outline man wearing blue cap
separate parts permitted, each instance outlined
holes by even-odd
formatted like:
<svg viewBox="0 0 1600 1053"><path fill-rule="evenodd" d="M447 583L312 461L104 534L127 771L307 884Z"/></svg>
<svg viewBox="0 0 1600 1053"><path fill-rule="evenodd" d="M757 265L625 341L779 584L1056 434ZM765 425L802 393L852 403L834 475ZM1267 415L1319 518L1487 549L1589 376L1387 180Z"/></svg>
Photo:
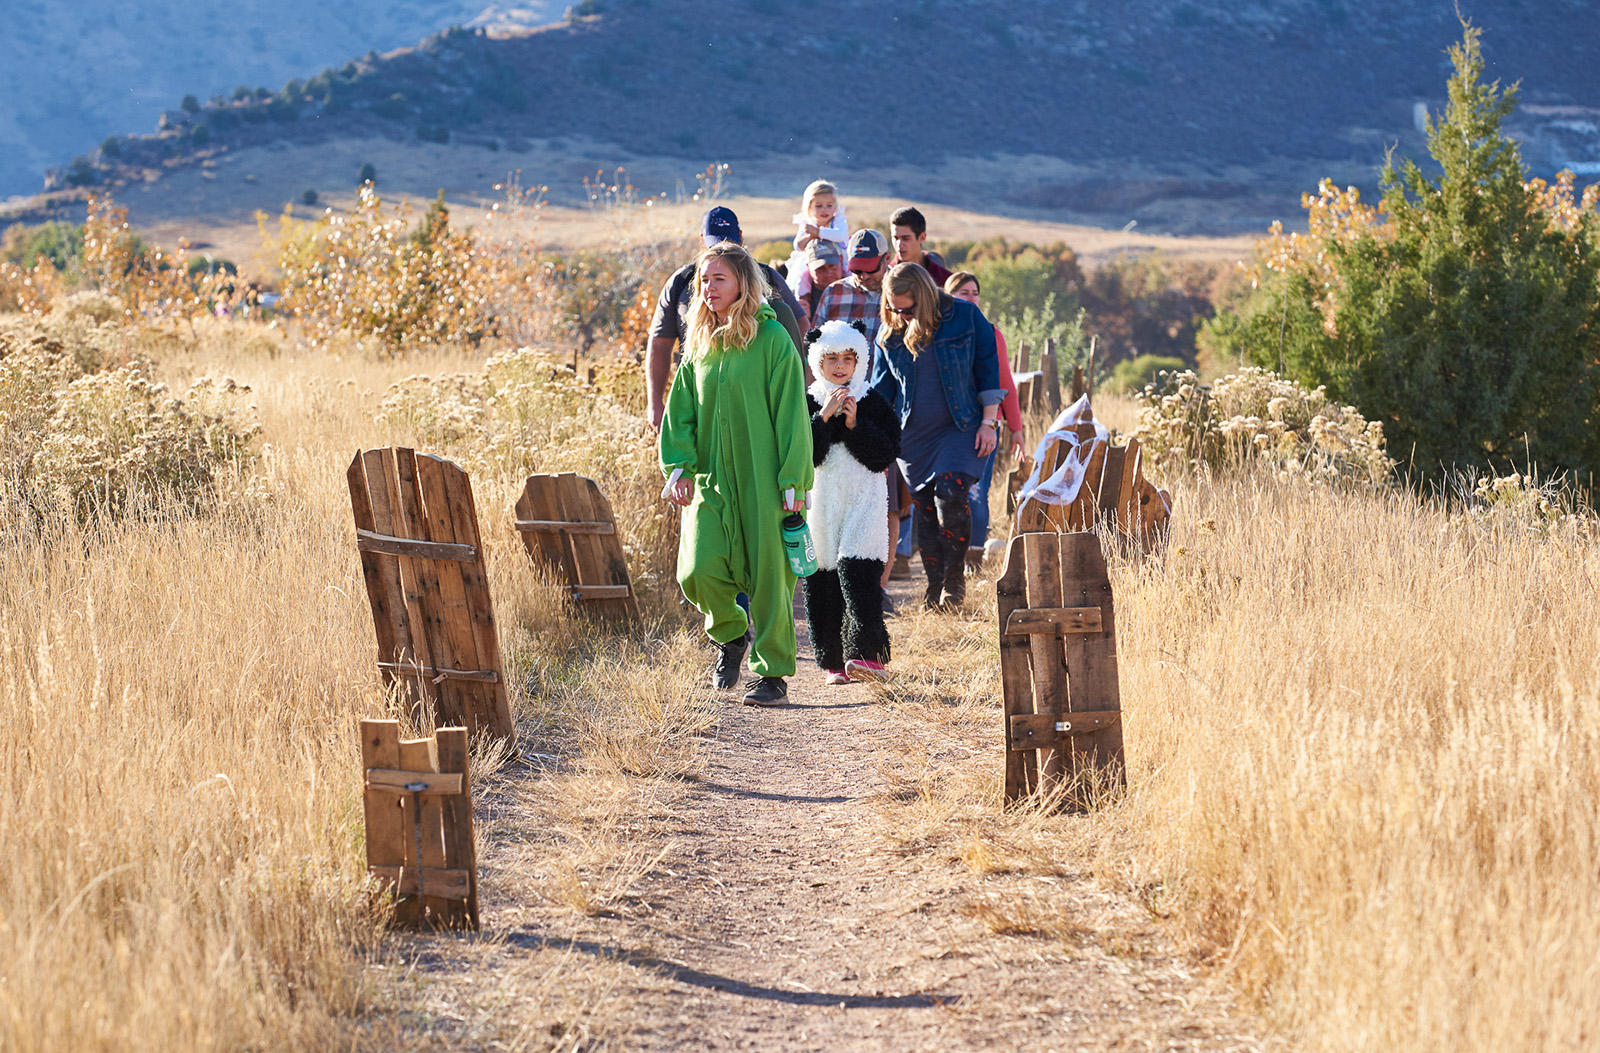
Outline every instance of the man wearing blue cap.
<svg viewBox="0 0 1600 1053"><path fill-rule="evenodd" d="M648 412L652 427L659 429L664 410L665 393L672 375L675 348L687 332L687 313L695 291L695 265L689 264L675 272L663 286L649 330L649 342L646 363ZM804 312L787 283L768 265L758 264L772 291L767 301L790 336L798 356L804 344L797 320ZM702 238L707 248L726 240L742 244L742 234L736 214L725 206L715 206L704 215L702 225Z"/></svg>

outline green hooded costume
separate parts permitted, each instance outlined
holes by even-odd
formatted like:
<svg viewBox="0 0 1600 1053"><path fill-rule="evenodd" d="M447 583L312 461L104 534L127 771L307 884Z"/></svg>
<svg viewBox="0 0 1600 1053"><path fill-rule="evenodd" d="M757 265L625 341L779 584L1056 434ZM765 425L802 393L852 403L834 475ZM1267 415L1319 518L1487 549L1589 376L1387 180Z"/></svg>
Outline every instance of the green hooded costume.
<svg viewBox="0 0 1600 1053"><path fill-rule="evenodd" d="M801 362L791 340L768 306L758 308L756 335L745 349L687 350L669 389L660 435L660 461L666 474L678 468L696 484L692 503L683 510L677 577L688 600L705 615L707 634L717 643L729 643L743 636L748 621L735 599L740 591L749 595L754 635L749 667L759 676L787 677L795 672L797 647L793 614L794 578L781 539L784 491L792 489L800 500L813 484L811 431Z"/></svg>

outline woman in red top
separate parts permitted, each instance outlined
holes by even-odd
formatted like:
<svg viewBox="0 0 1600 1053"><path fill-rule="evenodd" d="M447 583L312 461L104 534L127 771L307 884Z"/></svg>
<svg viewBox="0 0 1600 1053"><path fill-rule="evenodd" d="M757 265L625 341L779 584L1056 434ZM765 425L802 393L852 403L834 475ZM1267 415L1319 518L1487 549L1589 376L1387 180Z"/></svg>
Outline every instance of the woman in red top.
<svg viewBox="0 0 1600 1053"><path fill-rule="evenodd" d="M1002 333L996 327L995 331L1001 383L1006 393L1000 409L1011 435L1011 461L1016 462L1025 450L1025 443L1017 387L1011 371L1007 346ZM986 468L969 495L972 523L969 558L980 558L988 532L990 518L989 493L999 449L988 456ZM980 282L976 275L966 271L956 271L944 282L944 290L955 298L967 301L980 308Z"/></svg>

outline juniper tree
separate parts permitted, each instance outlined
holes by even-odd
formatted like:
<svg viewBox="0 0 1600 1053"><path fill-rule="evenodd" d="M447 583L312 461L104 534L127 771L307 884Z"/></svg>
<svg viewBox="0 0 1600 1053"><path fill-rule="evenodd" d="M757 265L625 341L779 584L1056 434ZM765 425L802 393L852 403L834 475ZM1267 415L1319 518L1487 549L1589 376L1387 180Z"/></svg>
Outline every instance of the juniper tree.
<svg viewBox="0 0 1600 1053"><path fill-rule="evenodd" d="M1311 238L1276 237L1278 246L1294 243L1277 266L1269 259L1258 286L1232 316L1211 328L1218 351L1240 351L1258 364L1280 369L1383 422L1390 451L1420 479L1437 481L1453 469L1537 468L1544 476L1565 470L1586 486L1600 463L1600 228L1592 191L1574 206L1570 180L1553 188L1528 180L1517 144L1500 130L1503 119L1515 109L1517 88L1483 83L1479 29L1464 23L1464 39L1449 51L1454 65L1446 113L1427 125L1429 150L1440 171L1432 177L1411 160L1384 165L1382 209L1371 210L1325 186L1313 209Z"/></svg>

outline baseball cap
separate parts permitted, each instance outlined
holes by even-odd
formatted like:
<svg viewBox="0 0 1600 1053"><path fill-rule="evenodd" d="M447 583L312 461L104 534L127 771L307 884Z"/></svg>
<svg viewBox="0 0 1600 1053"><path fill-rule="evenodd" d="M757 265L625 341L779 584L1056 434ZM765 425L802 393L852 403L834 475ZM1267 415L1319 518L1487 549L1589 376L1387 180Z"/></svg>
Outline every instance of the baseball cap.
<svg viewBox="0 0 1600 1053"><path fill-rule="evenodd" d="M704 244L709 247L724 241L742 242L742 235L737 215L730 209L723 206L716 206L709 210L703 218L702 233Z"/></svg>
<svg viewBox="0 0 1600 1053"><path fill-rule="evenodd" d="M808 248L809 260L843 266L842 251L838 244L828 239L819 238L813 241Z"/></svg>
<svg viewBox="0 0 1600 1053"><path fill-rule="evenodd" d="M882 258L887 255L888 247L887 239L882 233L872 229L861 229L851 236L848 249L849 269L853 271L860 270L873 270Z"/></svg>

